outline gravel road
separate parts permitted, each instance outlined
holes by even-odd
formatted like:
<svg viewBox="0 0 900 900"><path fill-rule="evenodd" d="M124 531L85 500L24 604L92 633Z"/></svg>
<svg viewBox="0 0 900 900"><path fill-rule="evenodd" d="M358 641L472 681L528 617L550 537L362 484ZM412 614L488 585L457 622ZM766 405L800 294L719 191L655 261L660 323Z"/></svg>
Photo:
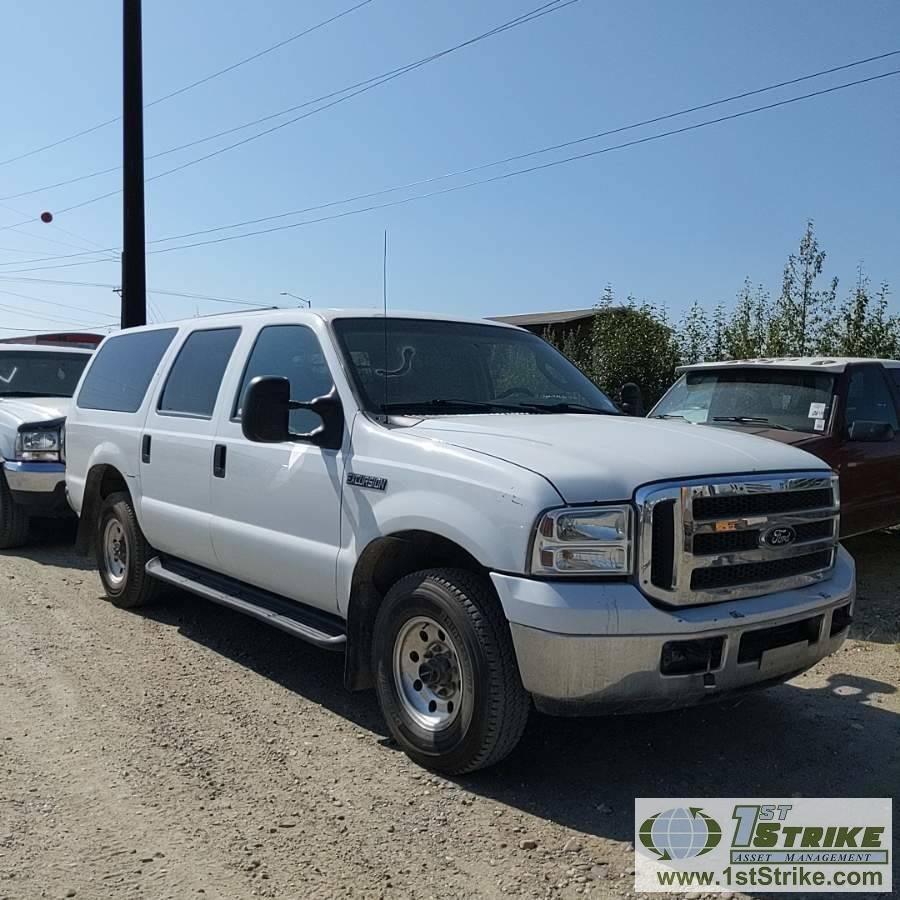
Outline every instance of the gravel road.
<svg viewBox="0 0 900 900"><path fill-rule="evenodd" d="M565 721L535 715L517 752L496 770L450 781L414 767L387 739L372 693L348 694L341 685L341 659L209 603L176 592L141 614L119 611L100 599L99 579L57 530L24 551L0 554L0 896L1 900L139 898L154 900L338 897L422 898L632 896L634 796L728 795L892 796L900 783L900 534L881 534L850 542L860 566L861 598L852 637L841 652L789 684L719 706L657 715Z"/></svg>

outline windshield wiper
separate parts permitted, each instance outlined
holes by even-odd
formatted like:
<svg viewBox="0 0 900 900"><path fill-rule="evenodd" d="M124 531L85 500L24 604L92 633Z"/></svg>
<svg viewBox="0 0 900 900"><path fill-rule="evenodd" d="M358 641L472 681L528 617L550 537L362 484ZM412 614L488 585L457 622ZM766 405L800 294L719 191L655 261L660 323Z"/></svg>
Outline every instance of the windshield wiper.
<svg viewBox="0 0 900 900"><path fill-rule="evenodd" d="M685 417L679 414L659 413L652 416L652 418L661 419L684 419Z"/></svg>
<svg viewBox="0 0 900 900"><path fill-rule="evenodd" d="M607 410L575 402L562 401L548 404L534 403L522 403L519 408L536 411L550 413L571 413L621 416L622 413L612 410Z"/></svg>
<svg viewBox="0 0 900 900"><path fill-rule="evenodd" d="M794 431L797 430L781 423L773 423L768 418L762 417L740 416L714 416L711 421L724 422L731 422L739 424L760 424L778 430L783 430Z"/></svg>
<svg viewBox="0 0 900 900"><path fill-rule="evenodd" d="M412 410L439 411L454 411L461 412L467 410L498 412L521 412L526 409L519 405L480 401L437 398L423 401L394 402L381 405L380 409L382 413L400 412Z"/></svg>

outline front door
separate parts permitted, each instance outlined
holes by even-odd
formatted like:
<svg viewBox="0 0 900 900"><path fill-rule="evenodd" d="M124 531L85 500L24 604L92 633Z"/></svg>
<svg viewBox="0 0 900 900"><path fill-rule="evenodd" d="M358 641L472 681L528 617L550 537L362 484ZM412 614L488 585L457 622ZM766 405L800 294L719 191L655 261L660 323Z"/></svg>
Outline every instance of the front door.
<svg viewBox="0 0 900 900"><path fill-rule="evenodd" d="M900 424L894 398L880 364L859 364L848 367L843 409L842 446L839 455L839 469L842 498L842 533L851 534L869 531L895 524L900 520ZM853 422L883 423L891 426L895 435L890 441L851 440Z"/></svg>
<svg viewBox="0 0 900 900"><path fill-rule="evenodd" d="M274 444L253 443L243 437L240 421L242 399L250 381L257 376L285 376L291 381L291 400L308 401L329 392L334 382L317 336L307 325L269 325L260 329L232 404L231 414L221 417L215 444L225 447L223 470L211 480L212 534L218 571L283 596L334 612L336 608L335 573L340 537L340 506L345 450L325 450L306 442L290 441ZM291 413L291 432L301 434L314 430L322 421L310 411L298 410Z"/></svg>

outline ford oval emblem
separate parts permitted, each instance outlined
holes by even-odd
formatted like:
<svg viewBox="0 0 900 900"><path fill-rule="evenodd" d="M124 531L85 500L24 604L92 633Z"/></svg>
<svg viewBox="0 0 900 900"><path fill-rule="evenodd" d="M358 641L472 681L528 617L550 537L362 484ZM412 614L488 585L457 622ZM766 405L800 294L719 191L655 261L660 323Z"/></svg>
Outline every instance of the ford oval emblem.
<svg viewBox="0 0 900 900"><path fill-rule="evenodd" d="M762 543L771 547L781 547L790 545L795 541L797 536L795 529L789 526L778 526L769 529L762 534Z"/></svg>

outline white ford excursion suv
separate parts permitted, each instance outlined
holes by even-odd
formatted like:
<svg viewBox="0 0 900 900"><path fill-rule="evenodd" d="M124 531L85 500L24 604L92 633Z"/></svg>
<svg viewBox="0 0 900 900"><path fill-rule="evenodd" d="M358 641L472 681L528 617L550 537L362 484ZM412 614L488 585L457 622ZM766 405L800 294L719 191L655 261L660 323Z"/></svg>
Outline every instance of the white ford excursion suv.
<svg viewBox="0 0 900 900"><path fill-rule="evenodd" d="M73 393L92 351L33 345L0 344L0 550L22 546L27 541L29 518L71 514L66 498L62 440L65 420Z"/></svg>
<svg viewBox="0 0 900 900"><path fill-rule="evenodd" d="M785 680L836 650L848 632L855 592L854 562L837 543L839 498L836 477L821 461L795 448L746 435L623 416L595 386L545 341L513 326L428 315L288 310L251 312L132 330L106 337L82 378L67 427L67 482L83 548L93 544L106 594L116 606L138 607L166 582L258 618L321 647L344 651L346 684L353 689L375 686L390 732L412 758L432 768L459 774L498 762L516 746L532 704L551 713L623 712L686 705Z"/></svg>

